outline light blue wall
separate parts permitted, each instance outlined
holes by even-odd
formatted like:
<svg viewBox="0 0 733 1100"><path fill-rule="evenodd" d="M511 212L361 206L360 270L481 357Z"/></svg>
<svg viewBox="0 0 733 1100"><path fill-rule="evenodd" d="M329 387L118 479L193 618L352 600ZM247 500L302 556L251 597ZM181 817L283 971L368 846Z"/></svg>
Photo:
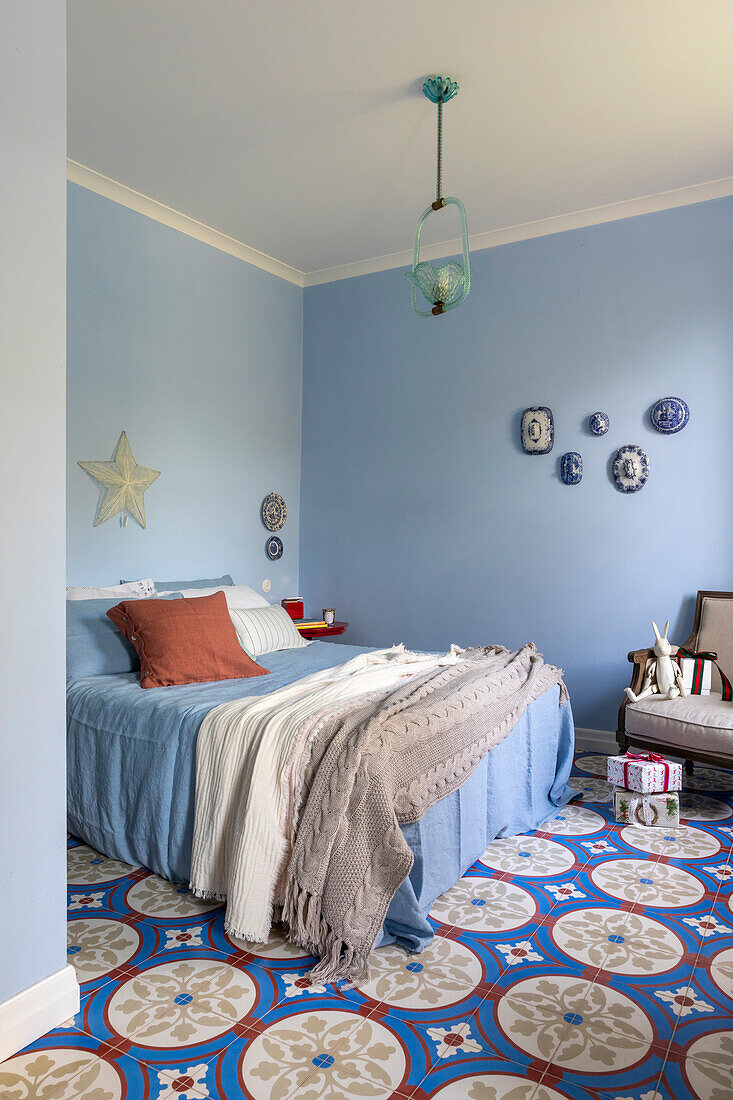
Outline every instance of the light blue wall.
<svg viewBox="0 0 733 1100"><path fill-rule="evenodd" d="M486 250L473 256L474 283L468 303L445 317L420 321L411 314L408 281L396 270L312 288L305 292L301 557L301 585L311 610L333 605L352 624L344 642L383 644L399 640L420 648L499 641L514 647L531 638L549 659L566 669L578 726L615 730L617 709L628 674L626 652L650 642L649 618L671 619L673 639L682 641L691 623L692 597L697 587L733 588L733 532L731 523L733 328L733 198ZM623 443L639 443L648 451L652 472L645 490L627 497L615 491L609 477L609 456ZM525 456L518 445L518 421L523 407L542 404L555 410L556 443L550 456ZM680 394L691 406L691 424L679 435L663 438L648 426L649 405L666 394ZM582 485L568 488L557 477L558 458L566 450L579 450L585 460ZM608 411L612 426L605 438L590 438L583 429L587 416L597 409Z"/></svg>
<svg viewBox="0 0 733 1100"><path fill-rule="evenodd" d="M648 642L650 617L671 618L678 641L687 631L695 588L733 586L733 529L726 498L732 469L726 409L731 404L733 200L727 199L476 253L473 291L466 305L446 317L422 322L411 315L407 282L398 270L308 289L305 294L291 285L73 185L69 185L68 583L110 583L125 575L202 575L227 571L256 586L268 575L275 599L303 588L310 613L331 604L353 624L343 640L379 644L401 639L416 647L499 640L515 645L529 638L567 671L579 726L613 729L629 649ZM139 462L163 470L147 495L148 529L112 522L91 528L99 494L75 461L110 456L123 427ZM648 449L653 473L643 493L625 498L611 486L607 464L616 445L637 441ZM529 404L549 404L556 413L556 446L550 457L525 457L518 445L518 415ZM270 488L283 493L290 507L282 562L268 563L257 507ZM650 430L646 414L653 400L677 392L691 403L691 423L682 434L667 439ZM559 455L570 448L582 452L586 472L579 488L565 487L556 476ZM600 440L585 434L585 418L598 408L611 414L611 432ZM301 582L298 577L299 487L302 491ZM303 364L302 485L300 479L301 355Z"/></svg>
<svg viewBox="0 0 733 1100"><path fill-rule="evenodd" d="M66 966L66 873L64 693L64 453L66 84L64 0L5 0L0 5L0 38L3 58L0 82L0 196L0 466L2 470L2 538L0 546L0 853L0 1003ZM53 1003L60 990L74 988L61 977L44 1004L32 1003L42 1015L29 1021L30 1000L2 1017L8 1028L0 1028L0 1060L11 1054L13 1043L29 1041L37 1024L42 1032L68 1016L73 1008L67 1003L65 1016L53 1020Z"/></svg>
<svg viewBox="0 0 733 1100"><path fill-rule="evenodd" d="M71 183L68 190L68 453L67 584L111 584L123 577L195 577L231 572L236 580L258 587L266 576L272 580L272 600L298 591L298 571L302 328L302 292L299 288ZM139 463L162 471L146 495L147 528L143 531L131 518L123 528L116 517L96 529L92 526L99 495L96 485L76 464L78 460L110 459L123 428ZM286 549L281 560L273 564L265 556L266 532L259 518L260 501L271 489L284 495L289 518L281 534Z"/></svg>

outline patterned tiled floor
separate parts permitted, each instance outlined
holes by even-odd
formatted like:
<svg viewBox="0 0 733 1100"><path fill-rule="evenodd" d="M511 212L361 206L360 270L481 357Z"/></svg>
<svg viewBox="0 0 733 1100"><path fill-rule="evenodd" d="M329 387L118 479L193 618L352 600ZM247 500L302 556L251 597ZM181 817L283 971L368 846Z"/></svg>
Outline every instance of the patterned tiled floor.
<svg viewBox="0 0 733 1100"><path fill-rule="evenodd" d="M390 947L376 953L371 981L354 991L311 986L306 976L313 961L275 935L265 947L234 940L224 934L222 908L208 905L148 872L106 859L73 839L69 849L69 954L82 986L80 1014L0 1066L0 1096L5 1100L198 1100L202 1098L265 1100L383 1100L576 1100L733 1100L733 774L699 767L683 797L684 826L673 832L614 825L603 756L579 755L572 782L584 799L569 806L533 835L497 841L431 911L437 937L420 957Z"/></svg>

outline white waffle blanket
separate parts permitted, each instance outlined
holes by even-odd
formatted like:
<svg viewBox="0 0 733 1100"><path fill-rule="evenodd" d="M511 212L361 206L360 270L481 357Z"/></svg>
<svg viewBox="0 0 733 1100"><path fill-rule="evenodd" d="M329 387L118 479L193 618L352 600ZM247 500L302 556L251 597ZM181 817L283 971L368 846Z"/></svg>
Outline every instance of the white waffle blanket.
<svg viewBox="0 0 733 1100"><path fill-rule="evenodd" d="M225 927L233 936L257 942L268 940L274 904L278 899L278 885L289 857L301 779L313 740L323 720L348 709L358 700L388 692L405 679L460 660L461 650L454 646L443 656L415 654L400 646L360 655L338 666L308 676L263 697L243 699L218 706L206 715L198 735L194 832L190 887L197 896L227 901Z"/></svg>

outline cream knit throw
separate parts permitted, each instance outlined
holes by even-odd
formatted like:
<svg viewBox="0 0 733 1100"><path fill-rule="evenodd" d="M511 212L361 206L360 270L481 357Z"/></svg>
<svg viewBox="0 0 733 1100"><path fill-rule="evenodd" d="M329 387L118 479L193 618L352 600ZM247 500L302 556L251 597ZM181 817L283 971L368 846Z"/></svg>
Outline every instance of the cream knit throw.
<svg viewBox="0 0 733 1100"><path fill-rule="evenodd" d="M200 728L197 744L196 797L190 885L196 896L227 900L225 930L239 938L265 942L269 935L274 903L283 898L276 888L290 855L289 845L305 761L310 754L310 741L322 723L337 713L346 713L356 700L381 697L411 677L462 659L456 646L443 656L412 653L401 646L361 654L338 666L314 673L264 696L244 698L220 705L208 713Z"/></svg>
<svg viewBox="0 0 733 1100"><path fill-rule="evenodd" d="M304 780L302 808L287 876L283 917L292 940L322 957L312 974L313 981L326 982L347 978L352 984L368 978L368 960L394 893L411 869L414 857L398 826L420 819L429 807L462 784L486 753L506 737L529 704L554 685L560 685L560 701L568 699L560 670L545 663L530 643L514 653L497 646L463 651L460 663L419 676L379 700L368 701L347 715L329 720L316 739Z"/></svg>

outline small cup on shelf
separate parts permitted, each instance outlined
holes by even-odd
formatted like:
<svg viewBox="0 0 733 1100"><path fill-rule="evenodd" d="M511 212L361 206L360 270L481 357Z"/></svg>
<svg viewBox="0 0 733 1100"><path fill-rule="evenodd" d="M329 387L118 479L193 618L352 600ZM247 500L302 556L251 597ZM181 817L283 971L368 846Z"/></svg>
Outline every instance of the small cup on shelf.
<svg viewBox="0 0 733 1100"><path fill-rule="evenodd" d="M335 609L322 609L322 616L327 626L332 626L335 621Z"/></svg>

